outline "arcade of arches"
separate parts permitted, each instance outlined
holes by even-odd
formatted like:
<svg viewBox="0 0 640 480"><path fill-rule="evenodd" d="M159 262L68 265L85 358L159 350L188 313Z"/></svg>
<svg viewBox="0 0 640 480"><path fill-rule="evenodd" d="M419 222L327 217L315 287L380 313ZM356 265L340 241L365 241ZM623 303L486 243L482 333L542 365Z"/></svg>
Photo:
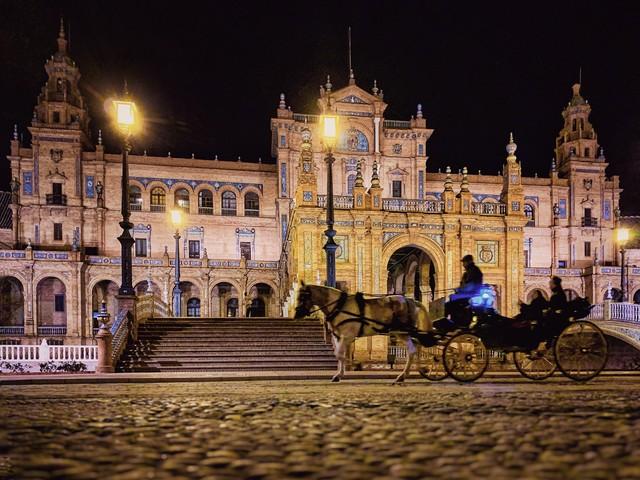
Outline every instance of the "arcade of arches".
<svg viewBox="0 0 640 480"><path fill-rule="evenodd" d="M2 277L0 280L0 326L9 327L20 327L24 326L24 295L22 283L14 277Z"/></svg>
<svg viewBox="0 0 640 480"><path fill-rule="evenodd" d="M387 292L390 294L403 294L414 298L427 304L434 299L434 293L436 289L435 272L435 268L428 254L418 247L408 246L399 249L394 252L389 261L387 267L388 274L387 283Z"/></svg>

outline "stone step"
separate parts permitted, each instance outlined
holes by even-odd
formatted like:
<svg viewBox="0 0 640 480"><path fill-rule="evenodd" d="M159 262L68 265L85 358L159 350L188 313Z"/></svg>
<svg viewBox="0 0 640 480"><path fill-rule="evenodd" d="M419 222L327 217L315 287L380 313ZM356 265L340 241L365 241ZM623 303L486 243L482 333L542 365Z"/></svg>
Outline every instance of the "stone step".
<svg viewBox="0 0 640 480"><path fill-rule="evenodd" d="M297 362L285 361L249 361L245 362L237 361L231 361L227 362L221 361L203 361L199 362L173 361L140 360L135 362L135 368L145 367L168 368L176 368L183 367L189 369L193 368L218 370L219 369L243 370L292 368L314 370L321 367L330 368L336 368L338 364L334 361L301 361ZM126 362L121 362L120 364L123 368L128 366Z"/></svg>
<svg viewBox="0 0 640 480"><path fill-rule="evenodd" d="M264 353L285 351L294 352L333 352L333 349L327 345L269 345L241 346L243 345L224 346L216 344L208 346L189 346L154 344L141 344L131 347L132 350L141 351L153 350L155 352L190 352L194 353L219 352L259 352Z"/></svg>
<svg viewBox="0 0 640 480"><path fill-rule="evenodd" d="M201 353L197 355L187 351L183 352L171 352L131 351L124 354L130 358L153 357L153 359L172 358L179 358L189 360L198 360L214 358L215 359L236 359L240 360L255 359L267 359L274 360L286 358L288 360L306 360L319 358L326 359L331 359L336 357L330 352L280 352L256 353L248 351L246 352L211 352Z"/></svg>
<svg viewBox="0 0 640 480"><path fill-rule="evenodd" d="M128 372L133 371L142 373L163 372L171 373L180 372L209 372L213 371L226 372L231 372L236 371L240 372L263 371L292 371L290 370L325 371L330 372L336 370L336 366L312 365L304 365L294 368L290 366L280 366L254 367L245 368L241 367L219 366L212 368L208 366L202 367L181 367L137 366L133 368L119 365L117 372Z"/></svg>

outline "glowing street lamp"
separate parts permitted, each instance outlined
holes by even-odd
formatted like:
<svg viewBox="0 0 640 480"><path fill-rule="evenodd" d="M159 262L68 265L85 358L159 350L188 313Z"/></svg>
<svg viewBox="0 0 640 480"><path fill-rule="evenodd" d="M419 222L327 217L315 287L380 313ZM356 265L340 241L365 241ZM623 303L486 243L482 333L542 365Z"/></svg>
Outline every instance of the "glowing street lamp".
<svg viewBox="0 0 640 480"><path fill-rule="evenodd" d="M129 231L134 227L130 220L129 185L128 155L131 149L130 138L134 129L139 123L136 107L134 102L129 100L127 89L125 82L124 100L112 100L112 114L115 123L123 135L122 156L122 171L121 188L122 192L121 207L122 221L119 223L123 231L118 239L121 244L121 255L122 281L119 290L119 295L126 296L134 296L135 294L132 283L132 248L134 240Z"/></svg>
<svg viewBox="0 0 640 480"><path fill-rule="evenodd" d="M179 241L181 237L180 234L180 228L183 222L183 217L181 209L175 209L171 211L171 221L175 229L174 240L175 238L175 277L173 295L173 311L174 317L181 317L181 299L180 278L180 250Z"/></svg>
<svg viewBox="0 0 640 480"><path fill-rule="evenodd" d="M616 240L619 246L621 255L621 296L620 301L624 302L626 298L625 285L625 248L630 236L630 232L628 228L617 228L615 232L616 232Z"/></svg>
<svg viewBox="0 0 640 480"><path fill-rule="evenodd" d="M322 130L322 138L327 154L325 158L327 169L327 194L326 201L327 209L326 218L327 228L324 232L327 238L324 248L326 253L327 265L327 286L336 288L336 266L335 253L338 247L334 239L336 232L333 227L334 225L334 207L332 166L334 162L332 151L337 142L338 130L338 116L334 115L323 115L321 120Z"/></svg>

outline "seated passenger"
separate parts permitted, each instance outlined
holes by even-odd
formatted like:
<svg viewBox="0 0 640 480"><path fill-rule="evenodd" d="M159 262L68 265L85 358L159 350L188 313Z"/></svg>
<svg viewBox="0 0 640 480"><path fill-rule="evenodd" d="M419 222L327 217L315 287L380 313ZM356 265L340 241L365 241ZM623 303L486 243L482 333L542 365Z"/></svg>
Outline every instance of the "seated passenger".
<svg viewBox="0 0 640 480"><path fill-rule="evenodd" d="M562 287L562 281L560 277L554 276L550 280L549 284L552 292L548 306L549 310L548 315L550 319L563 318L566 316L567 304L567 298L563 288Z"/></svg>
<svg viewBox="0 0 640 480"><path fill-rule="evenodd" d="M449 317L457 323L461 323L461 316L464 316L464 309L467 307L469 298L476 295L483 283L483 275L481 270L476 266L472 255L467 255L462 258L463 267L465 271L462 277L460 285L456 292L450 296L450 301L445 304L445 316Z"/></svg>

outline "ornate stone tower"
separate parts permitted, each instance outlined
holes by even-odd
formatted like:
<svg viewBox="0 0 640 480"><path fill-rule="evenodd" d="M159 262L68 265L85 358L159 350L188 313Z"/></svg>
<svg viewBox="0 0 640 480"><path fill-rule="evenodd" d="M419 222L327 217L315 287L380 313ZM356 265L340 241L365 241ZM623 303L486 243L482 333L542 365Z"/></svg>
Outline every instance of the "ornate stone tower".
<svg viewBox="0 0 640 480"><path fill-rule="evenodd" d="M604 247L606 239L600 232L600 227L613 228L613 211L618 202L618 195L615 187L606 177L606 169L608 165L605 160L603 149L599 147L596 131L590 121L591 105L580 95L580 83L572 85L572 98L562 113L564 124L557 137L555 150L557 162L558 177L567 179L571 193L570 197L558 198L558 218L560 224L569 227L568 235L569 245L567 266L586 266L592 264L596 257L602 260L611 256L613 252L607 252Z"/></svg>
<svg viewBox="0 0 640 480"><path fill-rule="evenodd" d="M83 222L81 211L85 194L93 197L94 189L93 180L87 180L87 192L83 191L82 150L91 147L88 130L89 117L86 105L79 88L80 73L75 63L68 55L64 26L61 19L60 29L57 40L57 50L45 64L48 78L39 95L29 130L32 136L32 159L21 159L13 168L15 176L21 178L23 183L22 207L35 206L22 212L22 217L32 215L31 223L36 230L23 232L23 243L30 239L36 244L46 244L54 247L79 246L81 231L77 229Z"/></svg>

